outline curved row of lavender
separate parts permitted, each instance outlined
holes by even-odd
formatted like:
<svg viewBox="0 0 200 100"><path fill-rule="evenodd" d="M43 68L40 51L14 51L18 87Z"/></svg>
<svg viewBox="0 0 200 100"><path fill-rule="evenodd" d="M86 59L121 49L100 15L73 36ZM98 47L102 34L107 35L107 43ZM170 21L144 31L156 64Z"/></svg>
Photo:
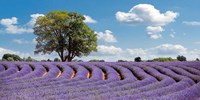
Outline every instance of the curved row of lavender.
<svg viewBox="0 0 200 100"><path fill-rule="evenodd" d="M20 100L38 100L42 99L59 100L71 100L69 99L78 100L101 100L106 99L121 100L144 99L153 100L151 99L160 100L191 100L200 99L200 62L143 62L139 63L133 62L97 62L93 63L83 62L78 63L56 62L0 62L0 96L1 100L19 99Z"/></svg>

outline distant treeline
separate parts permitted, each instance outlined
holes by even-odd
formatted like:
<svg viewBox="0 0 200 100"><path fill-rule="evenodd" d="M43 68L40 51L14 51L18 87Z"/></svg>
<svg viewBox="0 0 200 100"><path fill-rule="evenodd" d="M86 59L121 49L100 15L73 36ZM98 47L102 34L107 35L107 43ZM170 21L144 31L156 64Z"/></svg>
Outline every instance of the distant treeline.
<svg viewBox="0 0 200 100"><path fill-rule="evenodd" d="M21 57L15 54L11 54L7 53L8 54L4 54L2 57L2 59L0 59L0 61L19 61L34 62L40 61L43 62L52 62L52 61L56 62L60 62L62 61L58 58L56 58L52 60L51 59L37 60L30 57L25 58L21 58ZM142 60L141 57L135 57L134 61L136 62L167 62L182 61L187 61L186 57L181 55L178 55L176 59L172 59L171 57L165 57L155 58L151 60ZM93 60L89 60L88 62L105 62L105 60L91 59ZM121 60L116 61L119 62L133 62L133 61ZM71 62L83 62L82 60L78 60L76 59ZM196 60L192 60L195 61L200 61L199 58L194 59Z"/></svg>

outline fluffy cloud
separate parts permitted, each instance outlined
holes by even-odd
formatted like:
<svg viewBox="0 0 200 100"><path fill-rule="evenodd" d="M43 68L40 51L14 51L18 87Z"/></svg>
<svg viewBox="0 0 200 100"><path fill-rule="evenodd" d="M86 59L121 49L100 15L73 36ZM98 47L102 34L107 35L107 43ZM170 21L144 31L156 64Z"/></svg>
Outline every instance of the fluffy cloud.
<svg viewBox="0 0 200 100"><path fill-rule="evenodd" d="M147 25L147 31L149 36L150 34L150 38L155 39L157 39L161 37L160 31L161 32L165 30L161 27L175 21L175 19L179 14L175 12L171 11L167 11L164 13L162 13L152 5L148 4L138 4L129 10L129 12L124 12L118 11L116 14L116 19L121 22L132 24L143 24ZM148 31L149 27L151 30L153 26L154 30L155 31Z"/></svg>
<svg viewBox="0 0 200 100"><path fill-rule="evenodd" d="M127 52L131 55L135 57L139 56L145 59L152 59L158 57L174 57L174 58L178 55L189 55L190 51L186 50L188 49L183 46L178 44L172 45L174 44L164 44L154 47L145 49L139 48L141 49L134 48L136 49L127 49Z"/></svg>
<svg viewBox="0 0 200 100"><path fill-rule="evenodd" d="M147 34L148 34L150 38L155 39L157 39L161 37L163 36L161 34L159 34L165 30L160 26L155 26L157 27L151 26L149 26L145 29L147 30Z"/></svg>
<svg viewBox="0 0 200 100"><path fill-rule="evenodd" d="M189 60L193 60L197 58L200 58L200 51L199 49L189 50L185 47L179 44L162 44L154 47L143 49L145 48L135 48L129 49L131 48L124 49L124 50L118 47L110 46L106 46L102 45L98 47L98 51L97 54L93 54L88 56L89 57L83 57L83 60L86 61L93 59L103 59L106 61L116 61L121 59L130 61L134 61L134 58L139 56L140 57L144 60L149 60L154 58L163 57L171 57L175 59L178 55L182 55L186 57Z"/></svg>
<svg viewBox="0 0 200 100"><path fill-rule="evenodd" d="M29 53L26 53L14 50L11 50L3 48L0 47L0 59L1 59L3 55L7 53L19 55L21 58L26 57L26 58L30 56L31 57L37 60L44 60L51 59L52 60L57 57L59 58L57 54L57 53L54 52L50 55L39 55L41 54L37 55L34 55L33 52Z"/></svg>
<svg viewBox="0 0 200 100"><path fill-rule="evenodd" d="M175 21L175 19L178 15L178 13L171 11L167 11L164 13L159 13L161 12L152 5L148 4L139 4L135 6L128 12L127 13L125 12L118 11L116 14L117 21L118 20L122 22L131 23L143 23L154 26L163 26L167 24Z"/></svg>
<svg viewBox="0 0 200 100"><path fill-rule="evenodd" d="M36 44L35 37L32 41L28 41L23 39L15 39L12 41L18 44Z"/></svg>
<svg viewBox="0 0 200 100"><path fill-rule="evenodd" d="M175 35L173 34L168 35L172 38L175 38Z"/></svg>
<svg viewBox="0 0 200 100"><path fill-rule="evenodd" d="M108 30L105 30L105 32L95 32L97 35L98 40L104 41L105 42L112 43L117 42L116 38L112 35L112 31Z"/></svg>
<svg viewBox="0 0 200 100"><path fill-rule="evenodd" d="M6 29L2 32L10 33L11 34L22 33L26 33L33 32L33 30L28 28L22 27L17 26L16 24L18 23L18 19L16 17L12 17L12 18L1 19L0 22L0 24L4 26L5 28Z"/></svg>
<svg viewBox="0 0 200 100"><path fill-rule="evenodd" d="M17 24L17 18L15 17L13 17L9 19L2 19L0 22L2 25L8 26L13 24Z"/></svg>
<svg viewBox="0 0 200 100"><path fill-rule="evenodd" d="M32 27L33 27L36 22L37 18L41 16L44 16L44 14L42 14L36 13L38 14L34 14L30 15L31 19L28 23L29 26Z"/></svg>
<svg viewBox="0 0 200 100"><path fill-rule="evenodd" d="M8 53L12 54L16 54L20 56L21 57L26 57L31 56L27 53L22 53L18 51L15 51L3 48L0 47L0 56L1 58L4 54Z"/></svg>
<svg viewBox="0 0 200 100"><path fill-rule="evenodd" d="M187 48L183 47L183 46L178 44L174 45L170 44L163 44L161 45L156 47L149 50L156 51L157 51L157 54L162 55L169 55L178 54L176 55L181 54L186 54L187 50Z"/></svg>
<svg viewBox="0 0 200 100"><path fill-rule="evenodd" d="M122 51L122 49L114 46L110 46L100 45L97 47L98 52L102 54L107 54L116 55L121 53Z"/></svg>
<svg viewBox="0 0 200 100"><path fill-rule="evenodd" d="M138 48L134 49L127 49L127 51L130 55L134 55L136 57L137 56L141 56L146 55L146 51L144 49L140 48L136 49Z"/></svg>
<svg viewBox="0 0 200 100"><path fill-rule="evenodd" d="M200 22L196 21L183 21L183 24L193 26L200 26Z"/></svg>
<svg viewBox="0 0 200 100"><path fill-rule="evenodd" d="M87 23L96 23L98 22L90 17L91 16L84 15L85 19L84 22Z"/></svg>
<svg viewBox="0 0 200 100"><path fill-rule="evenodd" d="M29 33L33 32L33 29L32 29L36 21L36 20L39 16L43 16L43 14L32 14L31 16L31 20L26 24L21 26L17 25L18 23L18 19L15 17L3 19L0 20L0 24L6 28L0 31L1 33L4 32L10 34L16 34Z"/></svg>

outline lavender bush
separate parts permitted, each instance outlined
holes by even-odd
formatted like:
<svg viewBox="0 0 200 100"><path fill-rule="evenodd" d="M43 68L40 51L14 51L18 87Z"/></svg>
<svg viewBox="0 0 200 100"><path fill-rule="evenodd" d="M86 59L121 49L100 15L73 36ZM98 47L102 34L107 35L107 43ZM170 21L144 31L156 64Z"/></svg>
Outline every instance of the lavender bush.
<svg viewBox="0 0 200 100"><path fill-rule="evenodd" d="M50 99L67 100L73 99L74 100L91 100L98 99L96 100L108 99L119 100L146 99L153 100L151 99L160 100L192 100L200 98L200 62L133 62L68 62L0 62L0 96L1 100L19 99L22 100Z"/></svg>

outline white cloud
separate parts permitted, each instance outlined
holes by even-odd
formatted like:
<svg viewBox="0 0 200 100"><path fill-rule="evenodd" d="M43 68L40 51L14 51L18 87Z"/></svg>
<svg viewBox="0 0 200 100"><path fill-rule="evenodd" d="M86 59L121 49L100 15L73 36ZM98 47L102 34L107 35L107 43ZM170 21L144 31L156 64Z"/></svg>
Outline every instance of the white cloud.
<svg viewBox="0 0 200 100"><path fill-rule="evenodd" d="M110 46L100 45L97 47L98 52L102 54L109 54L113 55L120 54L122 51L122 49L114 46Z"/></svg>
<svg viewBox="0 0 200 100"><path fill-rule="evenodd" d="M38 13L30 15L31 19L28 23L29 26L32 27L33 27L36 22L37 18L41 16L44 16L44 14L41 14Z"/></svg>
<svg viewBox="0 0 200 100"><path fill-rule="evenodd" d="M154 26L149 26L145 29L147 30L147 34L148 34L150 38L155 39L161 38L162 36L163 35L159 34L165 30L161 27L160 26L152 27Z"/></svg>
<svg viewBox="0 0 200 100"><path fill-rule="evenodd" d="M13 39L13 43L14 42L18 44L36 44L35 37L32 41L28 41L23 39Z"/></svg>
<svg viewBox="0 0 200 100"><path fill-rule="evenodd" d="M176 44L175 45L171 44L163 44L154 48L152 48L149 50L157 51L157 54L162 55L169 55L178 54L176 55L181 54L185 54L187 52L187 48L183 47L182 45Z"/></svg>
<svg viewBox="0 0 200 100"><path fill-rule="evenodd" d="M130 55L134 55L136 57L137 56L141 56L146 55L146 51L144 49L140 48L135 48L137 49L127 49L127 51Z"/></svg>
<svg viewBox="0 0 200 100"><path fill-rule="evenodd" d="M175 21L175 18L177 18L179 14L175 12L171 11L167 11L164 13L162 13L152 5L148 4L139 4L133 7L133 8L128 11L130 12L124 12L118 11L116 14L116 19L121 22L132 24L144 24L148 26L147 28L148 30L148 27L153 27L158 28L155 30L161 30L159 31L155 31L158 33L153 33L151 32L150 34L154 34L149 36L151 37L149 38L156 39L161 37L160 31L161 33L164 29L161 27ZM149 34L149 32L148 31L148 36Z"/></svg>
<svg viewBox="0 0 200 100"><path fill-rule="evenodd" d="M57 57L58 58L59 58L57 54L57 53L54 52L50 55L43 55L37 54L39 55L34 55L33 52L29 53L20 52L20 51L13 50L2 48L0 46L0 59L1 59L3 55L7 53L19 55L21 58L27 57L26 58L30 56L31 57L39 61L40 60L44 60L51 59L52 60Z"/></svg>
<svg viewBox="0 0 200 100"><path fill-rule="evenodd" d="M19 22L16 20L19 20L15 17L10 18L2 19L0 20L1 26L2 24L5 28L6 29L1 31L11 34L14 34L27 33L33 32L33 30L29 28L22 27L15 25Z"/></svg>
<svg viewBox="0 0 200 100"><path fill-rule="evenodd" d="M175 37L176 32L172 29L171 28L171 33L168 35L172 38L176 38Z"/></svg>
<svg viewBox="0 0 200 100"><path fill-rule="evenodd" d="M30 55L27 53L22 53L18 51L11 50L3 48L0 47L0 57L1 57L5 54L7 53L19 55L21 57L28 57Z"/></svg>
<svg viewBox="0 0 200 100"><path fill-rule="evenodd" d="M172 38L175 38L175 35L173 34L168 35Z"/></svg>
<svg viewBox="0 0 200 100"><path fill-rule="evenodd" d="M15 24L17 24L17 18L15 17L11 17L13 18L8 19L10 18L6 19L2 19L0 22L2 25L9 26Z"/></svg>
<svg viewBox="0 0 200 100"><path fill-rule="evenodd" d="M143 58L144 59L151 59L159 57L171 57L176 58L177 55L183 55L188 56L190 51L186 50L188 49L183 46L178 44L162 44L160 45L155 47L144 49L141 48L137 49L138 48L131 49L127 49L127 52L131 55L135 57L139 56Z"/></svg>
<svg viewBox="0 0 200 100"><path fill-rule="evenodd" d="M200 22L196 21L183 21L183 24L193 26L200 26Z"/></svg>
<svg viewBox="0 0 200 100"><path fill-rule="evenodd" d="M97 52L99 54L94 55L90 55L87 57L80 58L85 61L87 61L93 59L102 59L106 61L116 61L121 59L124 60L130 61L134 61L134 58L139 56L140 58L141 56L142 60L149 60L160 57L171 57L175 59L178 55L182 55L186 57L189 60L193 60L197 58L200 58L200 51L199 49L189 50L185 47L179 44L171 44L165 43L167 44L162 44L154 47L148 48L131 48L133 49L128 48L123 50L123 49L117 47L107 46L100 46L100 49L97 50L102 50ZM119 48L117 49L112 49L114 48Z"/></svg>
<svg viewBox="0 0 200 100"><path fill-rule="evenodd" d="M32 40L33 44L37 44L36 38L35 38Z"/></svg>
<svg viewBox="0 0 200 100"><path fill-rule="evenodd" d="M105 30L105 32L95 32L97 35L98 40L104 41L105 42L112 43L117 42L116 38L112 35L112 31L108 30Z"/></svg>
<svg viewBox="0 0 200 100"><path fill-rule="evenodd" d="M98 22L90 17L91 16L84 15L85 19L84 22L87 23L96 23Z"/></svg>
<svg viewBox="0 0 200 100"><path fill-rule="evenodd" d="M175 21L175 19L179 14L175 12L171 11L167 11L164 13L159 13L161 12L152 5L148 4L139 4L135 6L130 10L128 11L130 12L125 13L127 12L122 12L118 11L116 14L116 17L118 21L130 23L134 24L135 23L144 23L148 25L155 26L163 26L167 24Z"/></svg>
<svg viewBox="0 0 200 100"><path fill-rule="evenodd" d="M32 29L35 23L37 18L40 16L45 16L42 14L32 14L31 16L31 20L26 24L21 26L19 25L18 24L18 19L15 17L2 19L0 20L0 24L6 28L2 30L0 30L1 34L3 32L10 34L19 34L28 33L32 33L33 31L33 29Z"/></svg>

